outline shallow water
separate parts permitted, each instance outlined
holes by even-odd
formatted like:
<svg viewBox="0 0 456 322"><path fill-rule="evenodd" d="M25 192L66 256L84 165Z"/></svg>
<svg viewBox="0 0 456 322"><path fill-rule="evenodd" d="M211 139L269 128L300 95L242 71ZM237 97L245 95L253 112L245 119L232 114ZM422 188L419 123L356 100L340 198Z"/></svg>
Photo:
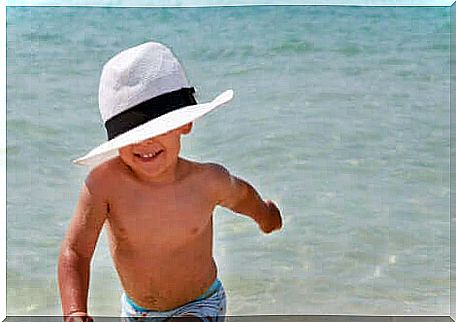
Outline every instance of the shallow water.
<svg viewBox="0 0 456 322"><path fill-rule="evenodd" d="M119 50L153 39L170 45L185 67L201 101L207 101L227 88L235 89L235 101L195 123L194 132L183 140L183 156L196 160L216 161L252 183L264 197L278 201L284 216L284 230L265 237L251 220L222 209L216 209L214 253L228 297L228 314L440 314L449 313L449 8L285 7L267 7L159 9L139 8L7 8L7 244L7 314L60 314L60 307L56 282L56 257L87 169L71 165L71 161L106 139L97 108L98 81L102 64ZM94 257L89 307L93 315L118 314L121 291L103 234Z"/></svg>

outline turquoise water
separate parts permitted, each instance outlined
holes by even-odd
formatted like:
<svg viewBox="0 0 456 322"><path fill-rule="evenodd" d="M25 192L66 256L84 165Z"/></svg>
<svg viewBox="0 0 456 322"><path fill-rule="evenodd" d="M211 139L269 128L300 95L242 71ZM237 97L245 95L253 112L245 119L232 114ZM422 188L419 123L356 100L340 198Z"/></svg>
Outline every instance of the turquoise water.
<svg viewBox="0 0 456 322"><path fill-rule="evenodd" d="M106 139L97 108L98 81L102 64L118 51L152 39L170 45L185 66L189 78L197 89L199 101L208 101L227 88L235 89L235 101L195 123L194 132L183 140L183 156L200 161L217 161L253 184L263 196L277 201L284 215L284 230L265 237L251 220L222 209L216 209L214 253L228 297L228 314L448 314L449 308L449 8L377 8L304 6L298 7L189 8L183 9L125 8L7 8L7 314L60 314L56 275L56 258L87 170L70 162ZM118 315L121 291L103 233L94 256L89 306L93 315Z"/></svg>

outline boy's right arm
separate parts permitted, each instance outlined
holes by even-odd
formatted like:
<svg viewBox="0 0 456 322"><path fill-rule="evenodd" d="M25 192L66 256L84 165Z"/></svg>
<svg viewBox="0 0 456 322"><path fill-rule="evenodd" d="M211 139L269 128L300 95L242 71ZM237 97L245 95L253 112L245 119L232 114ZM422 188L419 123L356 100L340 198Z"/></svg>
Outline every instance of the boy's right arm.
<svg viewBox="0 0 456 322"><path fill-rule="evenodd" d="M87 314L87 300L89 284L90 270L90 264L97 240L106 218L108 205L102 193L96 192L93 176L89 175L81 190L79 200L73 217L68 229L60 251L58 262L58 278L63 316Z"/></svg>

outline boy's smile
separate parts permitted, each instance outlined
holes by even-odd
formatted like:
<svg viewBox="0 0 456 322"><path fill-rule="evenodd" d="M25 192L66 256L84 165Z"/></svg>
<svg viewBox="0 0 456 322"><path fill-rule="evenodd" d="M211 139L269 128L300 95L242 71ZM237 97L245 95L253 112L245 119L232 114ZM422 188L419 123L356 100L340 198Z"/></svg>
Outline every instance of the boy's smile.
<svg viewBox="0 0 456 322"><path fill-rule="evenodd" d="M142 162L150 162L154 160L160 156L164 151L164 149L157 146L158 147L151 147L150 149L135 151L135 148L133 151L134 156L140 160Z"/></svg>

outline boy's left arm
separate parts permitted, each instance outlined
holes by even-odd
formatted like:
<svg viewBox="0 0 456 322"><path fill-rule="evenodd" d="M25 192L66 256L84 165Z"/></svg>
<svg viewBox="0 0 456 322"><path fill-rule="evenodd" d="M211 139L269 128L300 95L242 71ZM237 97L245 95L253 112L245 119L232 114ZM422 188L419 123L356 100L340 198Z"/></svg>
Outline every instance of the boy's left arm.
<svg viewBox="0 0 456 322"><path fill-rule="evenodd" d="M215 180L218 199L218 205L228 208L237 213L243 214L251 218L256 221L262 231L266 233L281 229L282 225L282 220L280 211L276 205L270 200L264 201L252 185L241 179L232 175L223 167L219 165L212 165L216 180Z"/></svg>

